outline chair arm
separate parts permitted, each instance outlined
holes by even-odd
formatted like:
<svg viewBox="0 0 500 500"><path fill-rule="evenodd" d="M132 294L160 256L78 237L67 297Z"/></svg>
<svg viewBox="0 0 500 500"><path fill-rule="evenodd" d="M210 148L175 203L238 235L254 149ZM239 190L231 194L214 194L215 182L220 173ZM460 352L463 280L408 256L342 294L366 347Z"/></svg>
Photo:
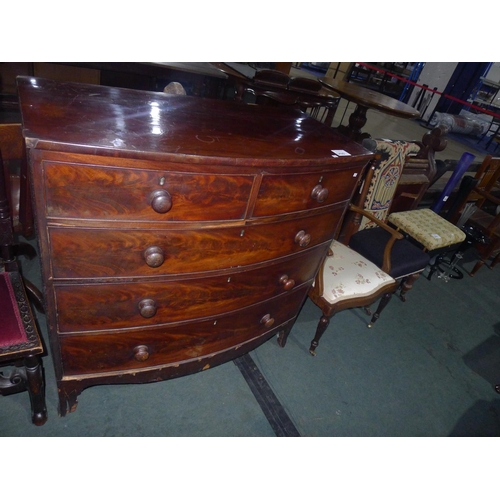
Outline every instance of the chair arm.
<svg viewBox="0 0 500 500"><path fill-rule="evenodd" d="M403 239L404 237L400 232L393 228L388 225L374 216L369 212L353 204L349 204L349 209L356 213L357 213L366 217L376 224L392 234L396 239Z"/></svg>
<svg viewBox="0 0 500 500"><path fill-rule="evenodd" d="M399 239L400 240L404 238L403 234L378 219L370 213L361 208L354 205L350 204L349 209L356 213L360 214L367 217L370 220L391 234L391 237L387 243L384 250L382 270L389 274L391 267L391 256L392 248L396 240Z"/></svg>
<svg viewBox="0 0 500 500"><path fill-rule="evenodd" d="M500 205L500 199L494 196L489 192L487 192L483 190L485 188L480 188L476 187L471 190L489 201L497 205Z"/></svg>

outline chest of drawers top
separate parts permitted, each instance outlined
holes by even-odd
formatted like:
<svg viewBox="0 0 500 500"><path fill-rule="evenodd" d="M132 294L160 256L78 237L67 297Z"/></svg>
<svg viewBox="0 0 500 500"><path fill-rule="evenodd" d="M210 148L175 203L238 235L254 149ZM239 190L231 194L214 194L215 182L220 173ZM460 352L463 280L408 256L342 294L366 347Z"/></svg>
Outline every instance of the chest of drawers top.
<svg viewBox="0 0 500 500"><path fill-rule="evenodd" d="M246 167L273 167L334 165L339 168L344 164L371 154L359 145L301 112L211 99L73 83L60 82L39 78L19 77L17 83L23 122L23 131L28 148L136 159L142 159L221 166L226 165Z"/></svg>

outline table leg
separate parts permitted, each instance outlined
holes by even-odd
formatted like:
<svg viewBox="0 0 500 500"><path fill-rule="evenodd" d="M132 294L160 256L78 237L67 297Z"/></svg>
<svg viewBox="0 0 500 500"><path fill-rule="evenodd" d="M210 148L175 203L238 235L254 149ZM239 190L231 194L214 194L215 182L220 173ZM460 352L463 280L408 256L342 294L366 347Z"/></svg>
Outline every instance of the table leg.
<svg viewBox="0 0 500 500"><path fill-rule="evenodd" d="M364 106L358 104L355 109L353 113L349 116L349 126L340 126L339 129L342 132L348 135L351 139L355 141L359 141L366 137L369 137L369 134L362 133L361 129L363 128L367 121L366 113L368 108Z"/></svg>

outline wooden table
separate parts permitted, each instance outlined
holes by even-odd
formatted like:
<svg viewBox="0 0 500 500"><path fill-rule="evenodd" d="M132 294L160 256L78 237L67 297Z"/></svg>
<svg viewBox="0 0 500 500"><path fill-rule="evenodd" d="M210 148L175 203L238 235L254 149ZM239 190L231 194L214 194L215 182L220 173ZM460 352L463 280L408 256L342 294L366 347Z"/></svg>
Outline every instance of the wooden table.
<svg viewBox="0 0 500 500"><path fill-rule="evenodd" d="M286 106L297 107L304 111L307 109L311 111L311 115L315 116L314 109L323 108L327 110L326 115L322 121L331 127L340 99L340 95L328 89L323 89L320 87L318 91L288 87L293 80L283 73L286 83L275 84L270 81L259 80L255 77L258 71L247 65L239 63L210 63L216 68L225 74L234 85L236 89L235 101L242 101L245 92L249 91L258 96L266 97L276 102ZM314 84L318 82L313 78Z"/></svg>
<svg viewBox="0 0 500 500"><path fill-rule="evenodd" d="M353 102L357 105L355 111L349 116L349 126L339 126L340 130L354 140L358 141L369 134L362 134L362 129L367 121L366 113L368 109L374 109L393 116L407 119L414 118L418 118L420 115L419 111L410 106L395 99L380 93L363 87L356 84L325 77L318 80L329 89L333 90L349 101Z"/></svg>

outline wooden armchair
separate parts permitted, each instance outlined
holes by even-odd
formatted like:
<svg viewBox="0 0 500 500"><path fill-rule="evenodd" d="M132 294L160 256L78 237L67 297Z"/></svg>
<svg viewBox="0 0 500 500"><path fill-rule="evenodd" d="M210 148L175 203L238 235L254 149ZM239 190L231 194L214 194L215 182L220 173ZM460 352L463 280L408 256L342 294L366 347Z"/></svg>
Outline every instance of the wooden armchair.
<svg viewBox="0 0 500 500"><path fill-rule="evenodd" d="M409 162L420 161L420 158L414 159L422 151L422 143L405 141L369 140L365 144L373 150L376 156L364 179L358 194L354 199L354 204L365 212L352 210L346 215L338 240L349 246L379 267L388 271L388 252L391 256L392 262L389 274L399 282L399 296L404 302L408 292L428 264L430 257L423 255L422 249L415 250L416 246L403 238L391 239L389 228L392 232L395 229L387 223L396 193L400 193L401 204L404 202L408 208L414 208L423 195L423 188L429 183L429 177L419 173L420 184L413 184L419 188L407 195L405 189L398 189L405 165ZM405 259L406 254L411 255L417 265ZM417 191L419 195L413 196Z"/></svg>
<svg viewBox="0 0 500 500"><path fill-rule="evenodd" d="M7 395L27 390L31 401L32 415L32 422L36 425L43 425L47 419L47 414L45 402L45 387L40 355L43 353L43 347L32 312L23 281L14 252L14 240L12 219L10 215L10 208L3 169L0 169L0 312L0 367L8 366L12 367L8 376L0 371L0 395ZM2 166L0 155L0 167Z"/></svg>
<svg viewBox="0 0 500 500"><path fill-rule="evenodd" d="M369 185L366 185L361 206L380 220L403 232L410 241L433 257L438 254L446 253L456 248L465 240L466 236L458 227L428 208L418 209L418 204L430 182L435 166L431 163L435 146L443 147L441 129L426 134L422 143L417 142L378 140L369 139L362 142L376 154L375 171ZM343 241L348 241L349 246L379 266L382 262L380 251L384 236L384 232L374 226L373 222L364 217L359 220L359 216L355 215L346 218L346 226L343 230ZM401 297L404 301L406 294L420 274L416 274L402 278L401 283ZM405 180L403 174L408 164L414 169L418 164L422 172L414 176L408 174ZM412 190L408 177L416 177ZM400 209L404 207L404 210L394 211L395 200ZM373 239L383 238L378 245L374 245ZM364 232L371 227L374 232ZM424 175L426 168L429 173Z"/></svg>

